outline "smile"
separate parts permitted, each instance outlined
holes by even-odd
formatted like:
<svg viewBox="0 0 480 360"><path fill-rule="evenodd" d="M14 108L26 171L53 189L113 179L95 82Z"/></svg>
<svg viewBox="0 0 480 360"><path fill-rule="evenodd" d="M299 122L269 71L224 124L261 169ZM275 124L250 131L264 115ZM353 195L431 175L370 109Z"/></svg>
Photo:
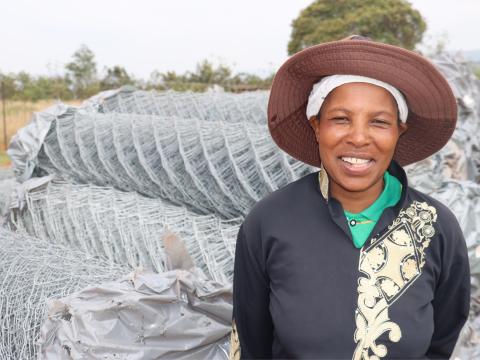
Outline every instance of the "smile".
<svg viewBox="0 0 480 360"><path fill-rule="evenodd" d="M365 173L365 171L369 171L370 167L374 165L374 161L373 159L369 159L353 157L348 157L344 156L339 158L341 159L341 160L345 170L352 175L361 175Z"/></svg>
<svg viewBox="0 0 480 360"><path fill-rule="evenodd" d="M366 159L351 157L341 157L342 161L346 162L352 165L363 165L373 160L370 159Z"/></svg>

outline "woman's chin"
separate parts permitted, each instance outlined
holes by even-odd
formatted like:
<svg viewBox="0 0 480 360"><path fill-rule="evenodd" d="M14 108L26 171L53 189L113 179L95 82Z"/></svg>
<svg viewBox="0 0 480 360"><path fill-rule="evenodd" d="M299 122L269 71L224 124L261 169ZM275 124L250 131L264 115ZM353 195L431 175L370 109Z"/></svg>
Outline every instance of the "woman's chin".
<svg viewBox="0 0 480 360"><path fill-rule="evenodd" d="M373 172L363 176L341 176L337 177L335 182L337 186L343 189L343 191L360 194L365 193L371 192L377 183L383 187L383 174L381 173L377 174Z"/></svg>

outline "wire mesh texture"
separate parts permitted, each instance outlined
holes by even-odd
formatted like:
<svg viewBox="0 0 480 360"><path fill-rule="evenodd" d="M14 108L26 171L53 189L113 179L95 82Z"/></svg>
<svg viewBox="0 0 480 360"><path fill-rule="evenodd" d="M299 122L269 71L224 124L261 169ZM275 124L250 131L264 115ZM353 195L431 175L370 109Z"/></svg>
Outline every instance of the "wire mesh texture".
<svg viewBox="0 0 480 360"><path fill-rule="evenodd" d="M25 192L26 209L13 211L10 215L10 227L27 232L32 235L52 242L78 249L92 256L99 255L117 264L128 264L130 268L141 267L159 272L165 271L165 252L161 238L170 231L184 240L187 250L195 263L209 278L222 283L232 282L233 272L234 247L241 218L223 220L214 215L198 215L181 206L174 205L164 200L146 198L134 192L123 192L110 187L99 187L92 185L80 185L58 182L50 182Z"/></svg>
<svg viewBox="0 0 480 360"><path fill-rule="evenodd" d="M196 118L164 117L148 115L91 113L70 108L53 121L38 155L38 167L48 173L54 173L76 183L92 183L98 185L112 186L125 191L136 191L149 197L160 197L188 207L203 214L216 213L226 219L245 215L256 202L269 193L310 172L313 168L294 159L279 150L270 138L266 126L244 122L230 123L215 121L201 121Z"/></svg>
<svg viewBox="0 0 480 360"><path fill-rule="evenodd" d="M125 87L118 90L102 93L85 102L82 107L90 111L104 113L112 113L157 115L169 117L194 118L207 121L219 121L231 123L243 122L266 125L267 114L266 114L269 91L244 92L239 94L222 92L215 92L211 91L202 93L166 91L162 92L137 90L131 87Z"/></svg>
<svg viewBox="0 0 480 360"><path fill-rule="evenodd" d="M36 342L39 336L40 325L46 314L46 299L54 297L62 297L94 284L115 280L127 273L126 267L112 263L97 256L88 256L72 247L67 247L23 234L16 233L0 227L0 292L0 359L35 359L37 352Z"/></svg>
<svg viewBox="0 0 480 360"><path fill-rule="evenodd" d="M3 221L3 217L7 214L10 204L10 198L11 194L16 186L19 184L16 180L15 178L12 178L8 179L0 180L0 223L1 225Z"/></svg>

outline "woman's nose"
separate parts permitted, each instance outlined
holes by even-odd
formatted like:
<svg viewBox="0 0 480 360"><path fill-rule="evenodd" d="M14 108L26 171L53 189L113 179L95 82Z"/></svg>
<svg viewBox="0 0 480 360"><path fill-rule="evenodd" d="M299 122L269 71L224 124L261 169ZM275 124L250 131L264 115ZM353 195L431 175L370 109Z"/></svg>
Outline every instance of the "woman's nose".
<svg viewBox="0 0 480 360"><path fill-rule="evenodd" d="M349 133L348 134L347 141L356 147L361 147L370 144L370 136L368 126L362 121L352 121Z"/></svg>

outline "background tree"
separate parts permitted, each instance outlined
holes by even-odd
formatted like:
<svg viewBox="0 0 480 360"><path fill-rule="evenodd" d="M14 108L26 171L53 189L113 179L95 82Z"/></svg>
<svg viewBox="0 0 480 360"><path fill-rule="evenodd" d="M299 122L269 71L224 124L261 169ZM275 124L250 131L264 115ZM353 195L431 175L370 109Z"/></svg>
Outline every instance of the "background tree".
<svg viewBox="0 0 480 360"><path fill-rule="evenodd" d="M421 40L426 29L426 25L419 11L415 10L407 0L317 0L302 11L298 17L292 22L292 29L291 38L288 45L288 54L293 54L309 46L328 41L337 40L352 34L357 34L367 36L375 40L403 47L412 50Z"/></svg>
<svg viewBox="0 0 480 360"><path fill-rule="evenodd" d="M105 90L118 88L125 85L135 85L135 80L129 75L124 67L117 65L111 68L107 68L105 77L100 81L100 86L101 90Z"/></svg>
<svg viewBox="0 0 480 360"><path fill-rule="evenodd" d="M224 65L220 65L216 67L210 62L207 59L197 64L195 72L190 74L189 78L190 82L196 82L206 84L221 84L228 80L232 73L231 69Z"/></svg>
<svg viewBox="0 0 480 360"><path fill-rule="evenodd" d="M83 45L72 55L72 61L66 64L67 77L71 81L74 94L76 98L85 98L94 94L99 91L99 85L97 77L97 71L94 53L85 45Z"/></svg>
<svg viewBox="0 0 480 360"><path fill-rule="evenodd" d="M0 84L2 93L1 96L6 99L10 99L14 96L17 91L18 86L16 86L15 78L14 75L10 74L4 74L0 72Z"/></svg>

